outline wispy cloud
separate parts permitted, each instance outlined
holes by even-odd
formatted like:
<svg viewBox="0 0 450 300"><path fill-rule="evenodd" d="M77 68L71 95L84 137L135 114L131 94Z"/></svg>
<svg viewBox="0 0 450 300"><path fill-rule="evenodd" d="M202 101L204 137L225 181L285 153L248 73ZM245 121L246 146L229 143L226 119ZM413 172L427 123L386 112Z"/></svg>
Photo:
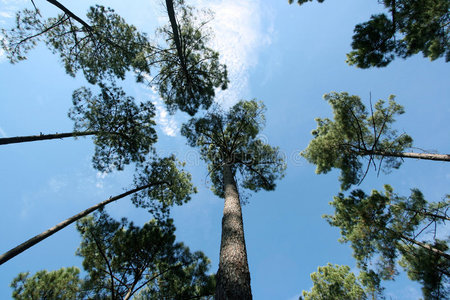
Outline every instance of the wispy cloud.
<svg viewBox="0 0 450 300"><path fill-rule="evenodd" d="M237 0L218 0L214 1L198 0L198 6L208 8L214 12L214 19L210 24L214 34L211 45L213 49L218 51L221 56L221 61L227 65L230 81L229 88L225 91L219 91L217 101L226 107L233 105L248 93L248 82L250 69L258 64L258 58L260 49L271 44L271 37L273 30L272 22L266 20L269 16L268 11L264 6L262 0L251 0L247 1Z"/></svg>
<svg viewBox="0 0 450 300"><path fill-rule="evenodd" d="M249 94L249 73L252 67L256 66L258 62L259 53L262 48L271 44L274 30L273 21L270 11L265 2L261 0L194 0L189 4L199 9L207 9L213 12L215 18L208 24L212 31L213 35L211 40L210 47L219 52L221 61L227 65L228 74L230 82L227 90L223 91L218 88L216 101L226 108L231 106L241 99ZM163 9L159 8L161 14L158 19L160 25L165 24L168 20Z"/></svg>
<svg viewBox="0 0 450 300"><path fill-rule="evenodd" d="M108 173L109 172L100 172L100 171L96 173L96 182L95 186L100 189L103 189L104 187L104 179L107 177Z"/></svg>
<svg viewBox="0 0 450 300"><path fill-rule="evenodd" d="M0 136L3 137L7 137L7 135L5 131L0 127ZM1 54L1 49L0 51L0 56ZM1 61L1 57L0 59Z"/></svg>
<svg viewBox="0 0 450 300"><path fill-rule="evenodd" d="M11 12L7 11L0 11L0 17L5 18L12 18L13 16L13 14Z"/></svg>
<svg viewBox="0 0 450 300"><path fill-rule="evenodd" d="M162 104L162 101L153 101L154 106L155 104L156 110L156 116L158 120L158 124L160 125L162 130L166 135L174 137L177 136L177 133L179 129L177 123L174 118L174 117L170 115L166 109Z"/></svg>
<svg viewBox="0 0 450 300"><path fill-rule="evenodd" d="M149 85L146 85L142 90L145 96L150 98L152 102L156 109L156 123L160 127L164 134L173 137L177 136L179 129L178 123L173 115L170 115L165 106L163 101L156 90L156 88ZM148 75L144 77L147 82L151 82L152 77Z"/></svg>

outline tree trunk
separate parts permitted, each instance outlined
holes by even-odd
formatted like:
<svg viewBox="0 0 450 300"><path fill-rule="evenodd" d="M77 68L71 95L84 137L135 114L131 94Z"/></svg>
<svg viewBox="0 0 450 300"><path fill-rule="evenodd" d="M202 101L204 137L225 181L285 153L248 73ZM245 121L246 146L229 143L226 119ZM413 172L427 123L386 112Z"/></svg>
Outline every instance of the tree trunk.
<svg viewBox="0 0 450 300"><path fill-rule="evenodd" d="M0 145L28 142L45 140L54 139L60 139L64 138L81 136L94 135L98 133L99 132L93 131L88 131L84 132L75 132L65 133L47 134L43 134L31 136L23 136L4 138L0 138Z"/></svg>
<svg viewBox="0 0 450 300"><path fill-rule="evenodd" d="M450 163L450 154L440 154L424 153L402 152L398 152L376 151L365 151L361 154L366 155L371 155L388 156L395 157L408 158L412 158L428 160L441 161L449 161Z"/></svg>
<svg viewBox="0 0 450 300"><path fill-rule="evenodd" d="M440 250L435 248L428 244L420 242L403 235L400 235L401 238L412 243L437 254L450 260L450 254L448 254Z"/></svg>
<svg viewBox="0 0 450 300"><path fill-rule="evenodd" d="M232 174L231 165L228 164L223 167L223 175L225 199L222 223L222 232L219 268L217 275L217 282L215 300L247 300L252 299L250 280L250 274L247 259L246 245L245 244L243 222L240 201L236 183Z"/></svg>
<svg viewBox="0 0 450 300"><path fill-rule="evenodd" d="M126 192L114 197L112 197L93 206L71 217L49 229L39 234L10 250L0 256L0 265L21 253L31 247L50 236L76 221L96 210L110 203L134 193L158 184L162 184L167 182L159 182L151 184L145 185Z"/></svg>

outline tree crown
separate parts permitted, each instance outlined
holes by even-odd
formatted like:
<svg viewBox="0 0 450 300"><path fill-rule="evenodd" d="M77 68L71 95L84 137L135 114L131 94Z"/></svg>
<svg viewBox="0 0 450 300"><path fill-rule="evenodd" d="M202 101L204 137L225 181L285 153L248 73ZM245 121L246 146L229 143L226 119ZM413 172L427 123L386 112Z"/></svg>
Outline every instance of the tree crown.
<svg viewBox="0 0 450 300"><path fill-rule="evenodd" d="M254 191L262 189L271 190L275 189L275 180L284 177L285 163L277 148L269 145L257 137L264 124L264 106L261 102L253 101L240 101L225 113L217 107L203 117L191 119L188 123L183 125L181 133L188 139L188 145L200 148L201 157L208 163L208 168L212 183L214 193L220 197L224 197L222 166L227 165L231 166L234 175L238 170L242 178L242 187Z"/></svg>
<svg viewBox="0 0 450 300"><path fill-rule="evenodd" d="M306 159L317 166L316 173L328 173L333 167L341 170L340 182L342 190L347 190L351 185L361 182L365 175L362 160L365 155L369 156L368 169L375 159L380 159L378 167L387 173L393 168L399 168L403 160L397 157L383 156L384 152L399 153L412 146L412 138L405 134L399 135L391 126L395 121L395 116L404 113L403 107L396 103L394 96L390 96L387 106L384 100L379 100L369 114L359 96L350 96L347 92L339 93L333 92L324 96L325 100L329 102L333 110L334 120L317 118L316 120L318 127L312 131L313 139L301 154Z"/></svg>

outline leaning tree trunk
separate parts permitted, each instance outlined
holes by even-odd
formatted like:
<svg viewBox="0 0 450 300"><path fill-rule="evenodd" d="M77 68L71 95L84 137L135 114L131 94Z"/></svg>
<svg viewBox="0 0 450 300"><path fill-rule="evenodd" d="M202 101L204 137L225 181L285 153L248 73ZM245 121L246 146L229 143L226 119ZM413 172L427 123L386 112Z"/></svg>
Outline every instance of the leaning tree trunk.
<svg viewBox="0 0 450 300"><path fill-rule="evenodd" d="M218 300L228 299L245 300L252 299L250 280L250 274L247 259L247 255L244 234L242 213L239 196L234 178L232 172L231 165L224 165L223 175L225 199L222 223L222 232L219 268L217 275L217 281L215 299Z"/></svg>
<svg viewBox="0 0 450 300"><path fill-rule="evenodd" d="M19 254L43 240L66 227L74 222L108 204L132 194L155 185L161 184L165 184L167 182L157 182L153 183L133 189L121 194L103 201L73 216L65 220L51 228L33 237L19 245L8 251L0 256L0 265L6 262Z"/></svg>
<svg viewBox="0 0 450 300"><path fill-rule="evenodd" d="M0 145L28 142L47 140L54 139L58 139L83 136L94 135L98 133L97 131L88 131L84 132L74 132L64 133L48 134L44 134L29 136L21 136L4 138L0 138Z"/></svg>

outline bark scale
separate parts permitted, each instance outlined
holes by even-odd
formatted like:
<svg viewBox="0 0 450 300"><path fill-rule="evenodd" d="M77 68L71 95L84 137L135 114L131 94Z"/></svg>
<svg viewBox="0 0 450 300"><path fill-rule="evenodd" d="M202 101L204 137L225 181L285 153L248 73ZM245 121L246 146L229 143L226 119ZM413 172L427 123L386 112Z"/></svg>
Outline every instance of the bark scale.
<svg viewBox="0 0 450 300"><path fill-rule="evenodd" d="M222 231L219 268L217 275L217 279L215 300L248 300L252 299L250 280L250 274L248 265L245 241L241 206L237 186L232 173L231 165L228 164L223 167L223 175L225 198L224 208L222 222Z"/></svg>

